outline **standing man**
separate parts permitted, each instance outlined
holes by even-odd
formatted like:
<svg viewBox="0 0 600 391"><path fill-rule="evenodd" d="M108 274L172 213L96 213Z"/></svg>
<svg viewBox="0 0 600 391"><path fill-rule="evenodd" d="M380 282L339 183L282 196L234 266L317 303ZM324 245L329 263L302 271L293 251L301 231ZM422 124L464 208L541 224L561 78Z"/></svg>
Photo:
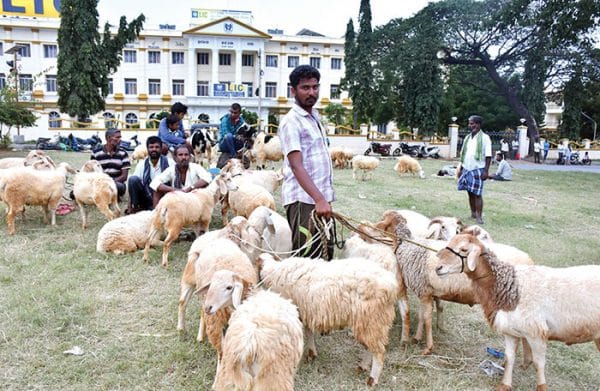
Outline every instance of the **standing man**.
<svg viewBox="0 0 600 391"><path fill-rule="evenodd" d="M484 224L482 211L483 207L483 198L482 198L484 182L489 176L488 175L492 152L491 141L488 135L481 130L482 120L480 116L474 115L469 117L468 124L471 133L465 137L461 151L461 167L459 173L458 190L466 190L468 193L471 212L471 217L475 219L478 224Z"/></svg>
<svg viewBox="0 0 600 391"><path fill-rule="evenodd" d="M171 159L161 153L163 145L161 139L157 136L150 136L146 141L146 146L148 153L148 157L138 163L132 176L130 176L128 181L129 197L129 203L126 213L131 214L143 210L149 210L153 208L153 195L154 191L149 187L152 180L163 172L171 165L175 164Z"/></svg>
<svg viewBox="0 0 600 391"><path fill-rule="evenodd" d="M501 150L504 159L507 159L509 152L509 145L507 141L504 138L500 140L501 147L500 151Z"/></svg>
<svg viewBox="0 0 600 391"><path fill-rule="evenodd" d="M546 138L543 144L544 155L543 156L543 162L545 165L546 161L549 151L550 147L550 143L549 142Z"/></svg>
<svg viewBox="0 0 600 391"><path fill-rule="evenodd" d="M535 139L534 148L534 163L541 163L541 154L542 146L538 137Z"/></svg>
<svg viewBox="0 0 600 391"><path fill-rule="evenodd" d="M120 148L121 136L121 130L110 128L105 131L106 144L92 152L91 159L99 162L102 167L104 173L110 176L115 182L118 192L119 201L126 191L126 184L130 166L128 154L124 149Z"/></svg>
<svg viewBox="0 0 600 391"><path fill-rule="evenodd" d="M320 74L316 68L308 65L300 65L293 70L289 77L292 92L296 102L282 120L279 129L279 134L284 158L283 169L284 179L282 187L282 200L292 232L293 249L300 249L310 237L314 237L317 231L310 216L314 210L317 216L329 219L332 214L331 202L335 200L335 194L333 188L332 165L326 144L326 140L317 111L312 107L318 102ZM310 248L298 254L313 257L320 257L323 250L319 239ZM328 260L333 258L333 244L331 239L327 247Z"/></svg>
<svg viewBox="0 0 600 391"><path fill-rule="evenodd" d="M153 196L153 207L155 207L162 196L169 192L180 190L180 191L189 192L195 189L206 187L212 179L211 175L200 165L195 163L190 162L191 156L190 147L186 144L177 146L174 152L175 160L175 165L171 165L164 171L153 179L150 184L150 188L154 191Z"/></svg>
<svg viewBox="0 0 600 391"><path fill-rule="evenodd" d="M171 114L160 121L159 126L158 135L161 139L164 145L163 153L166 154L169 148L173 148L186 142L186 133L183 126L183 119L187 112L188 107L180 102L176 102L171 107Z"/></svg>
<svg viewBox="0 0 600 391"><path fill-rule="evenodd" d="M517 134L513 140L512 139L511 146L511 159L516 160L517 154L519 149L519 145L518 136Z"/></svg>
<svg viewBox="0 0 600 391"><path fill-rule="evenodd" d="M237 156L237 152L243 147L243 140L240 138L236 138L236 134L239 129L245 122L244 118L241 115L241 106L237 103L233 103L230 108L228 113L221 118L219 133L219 148L222 153L227 153L229 156L224 161Z"/></svg>

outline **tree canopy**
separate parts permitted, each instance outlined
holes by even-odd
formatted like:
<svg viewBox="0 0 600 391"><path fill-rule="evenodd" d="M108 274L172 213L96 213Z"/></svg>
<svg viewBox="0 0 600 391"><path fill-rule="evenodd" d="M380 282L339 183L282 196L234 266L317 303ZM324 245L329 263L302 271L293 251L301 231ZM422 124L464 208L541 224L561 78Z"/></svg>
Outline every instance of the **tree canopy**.
<svg viewBox="0 0 600 391"><path fill-rule="evenodd" d="M105 105L105 99L109 90L109 76L117 70L122 58L122 49L129 42L135 40L141 30L145 19L144 15L141 15L128 24L125 17L121 17L117 34L113 35L110 30L110 25L106 22L103 35L99 33L98 13L97 8L98 0L61 0L61 23L58 32L58 43L59 47L57 81L59 87L58 96L58 105L61 111L80 118L85 118L104 109Z"/></svg>

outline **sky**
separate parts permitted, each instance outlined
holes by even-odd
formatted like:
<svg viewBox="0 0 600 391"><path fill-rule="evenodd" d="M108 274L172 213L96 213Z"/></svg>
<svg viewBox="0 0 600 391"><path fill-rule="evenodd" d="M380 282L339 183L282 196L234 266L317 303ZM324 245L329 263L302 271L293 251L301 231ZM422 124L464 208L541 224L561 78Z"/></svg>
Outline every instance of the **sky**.
<svg viewBox="0 0 600 391"><path fill-rule="evenodd" d="M276 28L283 30L285 35L294 35L304 27L330 37L342 37L345 33L348 20L352 17L357 32L360 0L170 0L99 0L98 7L101 25L102 27L106 21L117 26L121 15L127 16L128 21L142 13L146 16L145 28L157 28L159 24L175 24L178 31L189 28L191 8L252 11L254 19L253 26L263 31ZM371 0L372 27L385 24L392 19L400 17L410 17L428 4L429 0L415 0L409 1L395 0Z"/></svg>

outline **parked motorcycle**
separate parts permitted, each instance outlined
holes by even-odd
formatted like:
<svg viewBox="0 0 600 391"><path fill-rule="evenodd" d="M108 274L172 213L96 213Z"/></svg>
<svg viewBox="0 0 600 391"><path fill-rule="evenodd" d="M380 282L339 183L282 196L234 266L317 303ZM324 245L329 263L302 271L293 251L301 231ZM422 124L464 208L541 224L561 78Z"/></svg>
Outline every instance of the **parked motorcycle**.
<svg viewBox="0 0 600 391"><path fill-rule="evenodd" d="M400 142L399 146L393 151L393 156L399 156L403 154L408 155L412 157L417 157L420 147L417 145L408 145L408 144L404 142Z"/></svg>
<svg viewBox="0 0 600 391"><path fill-rule="evenodd" d="M127 141L121 140L119 147L127 151L132 151L141 143L138 141L138 137L139 136L135 135L131 137L129 141Z"/></svg>
<svg viewBox="0 0 600 391"><path fill-rule="evenodd" d="M384 144L377 142L371 142L369 148L365 151L364 155L368 155L371 153L375 153L379 154L383 156L389 156L391 152L391 150L392 144Z"/></svg>
<svg viewBox="0 0 600 391"><path fill-rule="evenodd" d="M417 157L421 158L425 158L430 157L437 159L441 156L439 154L440 150L439 147L435 146L428 146L422 145L424 146L421 146L417 155Z"/></svg>

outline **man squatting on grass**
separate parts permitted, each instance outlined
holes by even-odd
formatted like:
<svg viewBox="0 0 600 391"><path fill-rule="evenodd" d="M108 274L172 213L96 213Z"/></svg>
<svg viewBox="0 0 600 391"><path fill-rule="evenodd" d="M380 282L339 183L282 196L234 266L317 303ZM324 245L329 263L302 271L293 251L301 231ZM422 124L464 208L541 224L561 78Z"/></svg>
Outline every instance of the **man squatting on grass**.
<svg viewBox="0 0 600 391"><path fill-rule="evenodd" d="M488 135L481 130L482 118L476 115L471 115L468 120L468 126L472 133L466 136L462 146L460 158L461 160L461 165L459 173L458 190L466 190L469 197L469 203L471 211L471 217L475 219L478 224L484 224L482 211L483 207L483 200L482 196L483 192L484 182L489 176L489 169L492 154L491 141Z"/></svg>
<svg viewBox="0 0 600 391"><path fill-rule="evenodd" d="M295 98L295 102L292 108L281 121L279 132L284 159L283 168L282 200L292 232L293 250L301 248L308 239L307 231L314 237L317 231L311 218L313 209L317 216L322 216L329 220L332 214L331 202L335 200L333 186L332 165L327 148L326 141L317 111L313 107L318 101L320 73L316 68L306 65L302 65L295 68L289 76L292 92ZM321 241L317 240L309 250L301 252L299 256L321 257ZM329 241L327 247L328 260L333 257L333 242Z"/></svg>

